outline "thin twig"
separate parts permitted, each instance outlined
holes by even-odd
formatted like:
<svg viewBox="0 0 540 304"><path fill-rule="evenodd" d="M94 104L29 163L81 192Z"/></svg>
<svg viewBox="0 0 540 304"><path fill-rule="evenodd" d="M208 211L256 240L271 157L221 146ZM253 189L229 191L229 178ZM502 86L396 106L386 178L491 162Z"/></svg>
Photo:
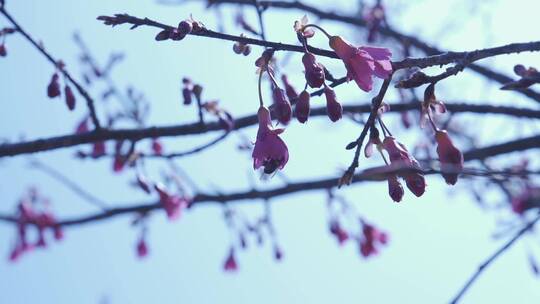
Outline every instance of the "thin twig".
<svg viewBox="0 0 540 304"><path fill-rule="evenodd" d="M94 101L87 91L76 81L66 69L65 67L61 67L60 71L76 88L80 95L86 100L87 106L89 110L91 119L94 125L96 130L100 130L101 126L97 116L94 104ZM59 61L55 59L23 29L5 9L5 7L0 7L0 14L1 14L8 19L18 32L22 34L39 52L47 58L50 63L54 65L55 68L58 68Z"/></svg>
<svg viewBox="0 0 540 304"><path fill-rule="evenodd" d="M532 229L536 223L540 220L540 214L538 214L535 219L534 219L528 223L511 238L511 239L495 252L485 261L481 264L475 272L467 281L450 303L453 304L459 303L458 302L472 285L485 270L488 266L507 250L519 239L528 231Z"/></svg>

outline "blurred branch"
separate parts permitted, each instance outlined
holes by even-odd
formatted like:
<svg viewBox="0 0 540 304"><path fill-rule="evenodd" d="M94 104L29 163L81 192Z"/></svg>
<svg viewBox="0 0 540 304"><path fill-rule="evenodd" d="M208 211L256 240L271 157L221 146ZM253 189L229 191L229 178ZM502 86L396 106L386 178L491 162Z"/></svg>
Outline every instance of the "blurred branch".
<svg viewBox="0 0 540 304"><path fill-rule="evenodd" d="M507 250L519 239L524 235L527 231L532 230L535 225L540 219L540 213L535 218L526 224L522 229L517 232L513 238L512 238L505 244L494 253L485 261L479 266L477 270L469 279L450 303L454 304L458 303L461 298L478 278L485 270L488 266Z"/></svg>
<svg viewBox="0 0 540 304"><path fill-rule="evenodd" d="M190 208L196 205L207 203L212 203L223 204L235 201L242 201L251 202L257 199L267 200L290 194L316 190L327 190L337 186L337 177L301 182L289 183L286 185L266 190L260 190L252 189L247 191L225 194L208 194L200 193L194 196L191 201ZM160 202L153 203L144 203L126 207L110 208L105 211L86 216L78 217L70 219L60 220L57 225L64 226L73 226L83 224L96 222L115 217L119 215L136 213L145 214L155 210L160 210L163 208ZM393 170L386 167L375 167L363 171L355 175L352 180L352 183L357 183L369 181L381 181L385 180L389 174L406 173L413 171L422 173L427 175L440 174L441 170L429 169L422 170L407 168L400 168ZM534 171L525 171L515 172L507 170L501 171L493 171L477 169L466 169L460 171L463 176L478 176L498 178L502 176L511 176L522 177L526 175L540 174L540 172ZM0 221L11 223L16 223L17 219L13 216L0 214Z"/></svg>
<svg viewBox="0 0 540 304"><path fill-rule="evenodd" d="M172 126L131 129L102 130L99 132L93 132L46 138L17 143L7 144L0 144L0 157L11 156L52 150L67 147L107 140L128 140L137 141L146 138L153 138L167 136L194 135L206 133L212 131L224 130L224 126L220 123L216 121L201 125L199 122ZM485 114L490 113L494 114L507 115L514 117L533 118L540 118L540 111L527 109L501 106L479 105L459 103L445 105L450 112L459 113L467 112ZM249 115L234 120L234 128L237 130L257 124L257 119L256 115ZM398 104L390 104L390 112L400 112L420 109L419 103L402 103ZM355 113L371 113L371 104L357 106L344 106L344 112ZM540 135L523 139L529 148L540 147L540 142L537 141ZM326 115L326 108L314 108L311 112L310 116L322 116ZM512 144L506 147L514 151Z"/></svg>
<svg viewBox="0 0 540 304"><path fill-rule="evenodd" d="M0 5L0 13L7 19L8 19L18 32L22 34L39 52L46 57L48 61L54 65L75 87L80 94L86 100L87 106L89 110L91 119L97 131L102 128L98 119L94 105L94 101L87 91L76 81L66 69L65 67L60 67L60 61L56 60L45 50L43 46L37 43L13 18L5 9L6 8Z"/></svg>
<svg viewBox="0 0 540 304"><path fill-rule="evenodd" d="M41 162L36 159L30 161L30 166L35 169L39 170L45 173L51 177L57 180L82 198L93 205L105 210L108 208L106 203L85 190L70 179L58 171L48 166Z"/></svg>

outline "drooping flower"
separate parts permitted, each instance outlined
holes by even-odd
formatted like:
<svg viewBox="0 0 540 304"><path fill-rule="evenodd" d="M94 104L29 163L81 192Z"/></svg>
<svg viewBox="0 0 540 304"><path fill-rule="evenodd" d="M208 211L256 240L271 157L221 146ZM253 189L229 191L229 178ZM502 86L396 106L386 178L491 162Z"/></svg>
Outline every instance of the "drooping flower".
<svg viewBox="0 0 540 304"><path fill-rule="evenodd" d="M362 231L363 237L360 242L360 252L363 257L367 257L378 254L378 250L376 246L381 245L385 245L388 241L388 236L386 233L379 230L372 225L364 222L362 222L363 228L362 226Z"/></svg>
<svg viewBox="0 0 540 304"><path fill-rule="evenodd" d="M373 148L376 147L378 148L382 147L382 143L379 137L379 132L377 128L373 127L371 128L370 129L370 136L368 141L364 149L364 154L366 158L368 158L372 156L373 152Z"/></svg>
<svg viewBox="0 0 540 304"><path fill-rule="evenodd" d="M234 272L238 270L238 266L236 261L233 248L232 247L223 265L223 270L227 272Z"/></svg>
<svg viewBox="0 0 540 304"><path fill-rule="evenodd" d="M342 118L343 109L341 104L337 101L337 98L335 92L331 87L327 86L325 86L324 91L326 99L327 104L326 106L327 110L327 114L331 121L334 122Z"/></svg>
<svg viewBox="0 0 540 304"><path fill-rule="evenodd" d="M254 149L252 154L253 160L253 164L254 170L264 166L264 173L271 174L278 169L283 169L287 162L288 162L289 156L287 147L285 143L279 136L283 131L283 129L274 129L272 126L270 111L265 107L261 106L258 111L258 115L259 127Z"/></svg>
<svg viewBox="0 0 540 304"><path fill-rule="evenodd" d="M305 53L302 58L302 60L305 70L305 77L308 84L311 88L317 88L321 87L324 83L325 77L324 69L321 64L316 62L316 57L311 53Z"/></svg>
<svg viewBox="0 0 540 304"><path fill-rule="evenodd" d="M300 93L298 100L295 106L295 115L299 122L304 123L307 121L310 113L310 94L306 91L305 90Z"/></svg>
<svg viewBox="0 0 540 304"><path fill-rule="evenodd" d="M292 108L290 103L286 96L286 94L284 90L276 86L273 90L273 99L275 107L275 113L276 111L278 121L286 126L292 118Z"/></svg>
<svg viewBox="0 0 540 304"><path fill-rule="evenodd" d="M442 174L447 184L454 185L457 181L458 176L459 172L463 169L463 161L464 163L463 155L459 149L454 145L447 132L443 130L437 130L435 137L438 145L437 147L437 151L441 165Z"/></svg>
<svg viewBox="0 0 540 304"><path fill-rule="evenodd" d="M64 89L65 97L65 101L67 106L70 111L74 110L76 103L76 101L75 96L70 86L66 85Z"/></svg>
<svg viewBox="0 0 540 304"><path fill-rule="evenodd" d="M283 252L279 246L277 245L275 245L274 248L274 257L276 261L281 261L283 258Z"/></svg>
<svg viewBox="0 0 540 304"><path fill-rule="evenodd" d="M170 194L162 184L158 183L153 186L158 193L160 198L160 202L165 210L167 215L170 220L175 220L179 218L181 214L182 209L187 208L189 204L189 202L187 198L177 195Z"/></svg>
<svg viewBox="0 0 540 304"><path fill-rule="evenodd" d="M7 55L7 49L5 45L5 43L0 43L0 57L6 57Z"/></svg>
<svg viewBox="0 0 540 304"><path fill-rule="evenodd" d="M389 154L391 165L398 169L409 169L418 170L417 172L408 172L399 174L399 175L405 179L407 186L412 193L419 197L425 192L426 185L423 173L418 172L421 168L416 159L410 154L406 148L393 137L389 136L383 140L383 147Z"/></svg>
<svg viewBox="0 0 540 304"><path fill-rule="evenodd" d="M144 236L141 236L138 241L136 247L137 256L140 258L143 258L147 256L148 254L148 247L145 240Z"/></svg>
<svg viewBox="0 0 540 304"><path fill-rule="evenodd" d="M57 73L54 73L51 78L50 82L47 88L47 94L49 98L54 98L60 95L61 94L59 81L59 77Z"/></svg>
<svg viewBox="0 0 540 304"><path fill-rule="evenodd" d="M330 224L329 229L331 233L335 236L339 244L339 245L343 245L349 238L349 235L346 230L343 229L337 220L333 220Z"/></svg>
<svg viewBox="0 0 540 304"><path fill-rule="evenodd" d="M350 80L354 80L361 89L368 92L372 89L373 82L372 77L373 76L384 79L388 78L392 72L392 65L390 60L391 54L390 50L385 48L369 47L358 47L354 46L339 36L332 36L329 42L330 46L343 61L347 70L347 78Z"/></svg>

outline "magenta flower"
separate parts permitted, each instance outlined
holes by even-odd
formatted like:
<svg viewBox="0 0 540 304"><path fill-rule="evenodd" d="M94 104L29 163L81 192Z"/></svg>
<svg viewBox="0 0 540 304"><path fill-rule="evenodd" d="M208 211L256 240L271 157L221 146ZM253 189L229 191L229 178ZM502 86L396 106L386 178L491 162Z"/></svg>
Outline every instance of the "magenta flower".
<svg viewBox="0 0 540 304"><path fill-rule="evenodd" d="M273 129L269 110L265 107L261 106L258 111L259 128L258 131L254 149L252 155L254 161L253 164L254 170L264 166L264 173L271 174L278 169L283 169L289 158L288 150L286 145L282 139L278 136L283 132L283 129Z"/></svg>
<svg viewBox="0 0 540 304"><path fill-rule="evenodd" d="M339 245L343 245L349 238L347 231L342 228L338 221L332 221L329 228L330 232L335 236L339 244Z"/></svg>
<svg viewBox="0 0 540 304"><path fill-rule="evenodd" d="M238 266L236 261L234 253L234 249L231 248L230 252L225 261L223 266L223 270L229 272L234 272L238 270Z"/></svg>
<svg viewBox="0 0 540 304"><path fill-rule="evenodd" d="M361 89L367 92L371 90L373 82L372 77L373 75L379 78L386 79L389 77L392 72L392 65L390 60L391 54L390 50L385 48L369 47L358 47L354 46L339 36L332 36L329 42L330 46L343 61L347 70L347 76L349 80L354 80Z"/></svg>
<svg viewBox="0 0 540 304"><path fill-rule="evenodd" d="M456 148L449 136L447 132L443 130L444 131L437 131L435 137L438 145L437 147L437 151L441 165L442 174L447 184L454 185L457 181L458 176L458 172L462 170L464 161L463 156L460 150Z"/></svg>
<svg viewBox="0 0 540 304"><path fill-rule="evenodd" d="M162 155L163 153L163 147L159 140L158 139L154 139L152 140L152 144L151 146L153 151L155 155Z"/></svg>
<svg viewBox="0 0 540 304"><path fill-rule="evenodd" d="M343 109L341 104L337 101L337 98L334 90L328 86L325 86L324 91L327 103L327 114L331 121L334 122L342 118Z"/></svg>
<svg viewBox="0 0 540 304"><path fill-rule="evenodd" d="M182 209L189 207L189 201L185 198L181 196L170 194L165 188L162 184L157 184L153 186L158 193L160 197L160 202L170 220L175 220L179 218L181 214Z"/></svg>
<svg viewBox="0 0 540 304"><path fill-rule="evenodd" d="M376 246L380 244L380 245L384 245L388 243L388 236L386 233L379 230L372 225L362 222L363 226L362 230L363 238L360 242L360 252L363 257L367 257L378 254L378 250Z"/></svg>
<svg viewBox="0 0 540 304"><path fill-rule="evenodd" d="M310 94L306 91L305 90L300 93L298 100L295 107L295 115L299 122L304 123L307 121L310 113Z"/></svg>
<svg viewBox="0 0 540 304"><path fill-rule="evenodd" d="M275 113L276 111L278 121L286 126L292 118L292 108L290 103L286 96L286 94L284 90L276 86L273 90L273 99L275 107Z"/></svg>
<svg viewBox="0 0 540 304"><path fill-rule="evenodd" d="M311 53L305 53L302 58L302 60L305 70L305 77L308 84L311 88L318 88L322 86L325 80L325 76L324 69L322 65L316 62L316 57Z"/></svg>
<svg viewBox="0 0 540 304"><path fill-rule="evenodd" d="M0 46L0 57L6 57L7 55L7 50L5 44L6 43L1 43Z"/></svg>
<svg viewBox="0 0 540 304"><path fill-rule="evenodd" d="M147 256L148 254L148 247L146 243L145 238L142 236L141 236L136 246L136 249L137 255L139 258L143 258Z"/></svg>

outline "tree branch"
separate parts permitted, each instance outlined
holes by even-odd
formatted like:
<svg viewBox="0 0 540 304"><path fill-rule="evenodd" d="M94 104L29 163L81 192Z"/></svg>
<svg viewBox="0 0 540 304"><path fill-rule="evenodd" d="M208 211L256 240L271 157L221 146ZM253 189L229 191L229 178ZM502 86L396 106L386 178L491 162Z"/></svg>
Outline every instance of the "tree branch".
<svg viewBox="0 0 540 304"><path fill-rule="evenodd" d="M0 144L0 157L11 156L45 151L108 140L127 140L136 141L147 138L152 138L169 136L192 135L201 134L213 131L224 131L223 125L216 121L202 125L198 122L180 125L131 129L102 130L99 132L93 132L52 137L17 143L9 144ZM448 111L455 113L462 113L467 112L474 113L507 115L515 117L531 118L540 119L540 111L527 109L501 106L481 105L477 105L461 103L453 104L446 104ZM248 127L257 123L257 119L256 115L248 115L235 120L234 125L236 130ZM400 112L412 110L419 110L421 106L417 103L402 103L398 104L390 104L390 112ZM371 113L371 105L366 104L357 106L344 106L344 112L353 113ZM322 116L326 115L326 108L313 108L310 114L312 116ZM538 147L540 143L529 142L528 143L529 147L524 149ZM533 136L532 139L538 138Z"/></svg>
<svg viewBox="0 0 540 304"><path fill-rule="evenodd" d="M208 203L212 203L223 204L236 201L250 202L257 199L267 200L290 194L315 190L326 190L337 186L337 177L301 182L289 183L286 185L266 190L260 190L252 189L247 191L224 194L210 194L200 193L194 196L192 200L189 208ZM159 201L152 203L142 203L124 207L113 208L100 212L89 215L62 220L57 223L61 226L72 226L96 222L112 218L120 215L138 213L149 213L149 212L162 209L162 205ZM393 170L389 170L385 167L375 167L363 171L354 175L351 183L358 183L368 181L382 181L386 180L388 174L405 173L413 171L420 171L426 175L440 174L441 170L429 169L422 170L418 169L405 168ZM516 176L520 177L526 174L540 174L540 172L514 172L506 170L502 171L492 171L476 169L465 169L461 171L461 175L468 176L481 176L485 177L498 176ZM17 219L13 216L0 214L0 221L11 223L16 223Z"/></svg>

